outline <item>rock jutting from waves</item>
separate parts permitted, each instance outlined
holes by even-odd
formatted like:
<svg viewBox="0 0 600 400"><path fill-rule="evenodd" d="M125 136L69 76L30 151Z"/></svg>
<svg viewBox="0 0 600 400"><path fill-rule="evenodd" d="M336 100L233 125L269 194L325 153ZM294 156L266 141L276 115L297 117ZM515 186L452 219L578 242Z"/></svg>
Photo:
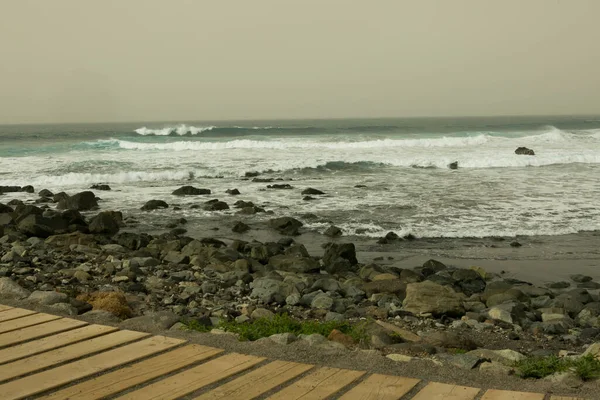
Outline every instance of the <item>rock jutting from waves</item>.
<svg viewBox="0 0 600 400"><path fill-rule="evenodd" d="M534 150L530 149L526 147L519 147L515 150L515 154L520 155L527 155L534 156L535 154Z"/></svg>

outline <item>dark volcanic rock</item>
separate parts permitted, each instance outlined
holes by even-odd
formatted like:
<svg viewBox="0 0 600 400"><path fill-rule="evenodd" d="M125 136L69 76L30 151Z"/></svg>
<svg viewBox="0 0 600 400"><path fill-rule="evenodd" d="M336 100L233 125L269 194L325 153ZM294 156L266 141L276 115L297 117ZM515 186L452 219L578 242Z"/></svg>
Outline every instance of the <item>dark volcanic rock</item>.
<svg viewBox="0 0 600 400"><path fill-rule="evenodd" d="M449 164L448 163L448 168L452 170L454 170L458 169L458 161L454 161L456 162L453 162Z"/></svg>
<svg viewBox="0 0 600 400"><path fill-rule="evenodd" d="M229 205L225 202L217 200L215 201L213 200L208 202L204 205L203 209L207 211L218 211L225 210L229 209Z"/></svg>
<svg viewBox="0 0 600 400"><path fill-rule="evenodd" d="M196 188L192 186L182 186L182 187L172 192L172 195L182 196L187 195L206 195L211 194L211 190L207 189Z"/></svg>
<svg viewBox="0 0 600 400"><path fill-rule="evenodd" d="M294 189L292 188L294 187L289 184L275 184L271 185L268 185L267 188L272 189Z"/></svg>
<svg viewBox="0 0 600 400"><path fill-rule="evenodd" d="M151 200L147 202L146 202L144 206L140 208L143 211L148 211L152 210L168 208L169 206L167 203L161 200Z"/></svg>
<svg viewBox="0 0 600 400"><path fill-rule="evenodd" d="M300 193L303 195L324 195L325 193L320 190L313 188L306 188Z"/></svg>
<svg viewBox="0 0 600 400"><path fill-rule="evenodd" d="M89 191L85 191L76 194L72 196L62 199L58 202L57 209L63 210L65 209L81 211L86 211L96 209L98 208L98 204L95 196L93 192Z"/></svg>
<svg viewBox="0 0 600 400"><path fill-rule="evenodd" d="M122 214L110 211L101 212L90 220L89 229L90 233L107 234L116 234L120 228L120 224L122 220Z"/></svg>
<svg viewBox="0 0 600 400"><path fill-rule="evenodd" d="M63 192L58 192L60 193L54 194L53 199L54 202L57 203L61 201L65 200L69 198L69 196L67 193Z"/></svg>
<svg viewBox="0 0 600 400"><path fill-rule="evenodd" d="M13 217L16 223L19 223L21 220L30 215L42 215L44 211L40 208L32 205L19 205L14 209Z"/></svg>
<svg viewBox="0 0 600 400"><path fill-rule="evenodd" d="M20 191L23 192L30 193L34 193L35 191L34 187L30 185L26 185L28 186L23 186Z"/></svg>
<svg viewBox="0 0 600 400"><path fill-rule="evenodd" d="M423 264L423 268L427 268L431 269L435 272L438 272L447 269L446 265L436 260L431 259L427 261Z"/></svg>
<svg viewBox="0 0 600 400"><path fill-rule="evenodd" d="M233 226L232 231L236 233L242 233L246 232L251 229L250 228L248 225L240 221Z"/></svg>
<svg viewBox="0 0 600 400"><path fill-rule="evenodd" d="M53 198L54 196L54 195L51 191L47 189L43 189L37 194L41 197L46 197Z"/></svg>
<svg viewBox="0 0 600 400"><path fill-rule="evenodd" d="M149 244L152 239L153 238L146 234L131 233L129 232L123 232L114 238L118 244L124 247L134 251L145 247Z"/></svg>
<svg viewBox="0 0 600 400"><path fill-rule="evenodd" d="M20 220L18 224L18 230L28 236L33 236L43 238L53 235L64 233L66 232L67 226L64 220L59 216L49 218L36 214L30 214Z"/></svg>
<svg viewBox="0 0 600 400"><path fill-rule="evenodd" d="M291 236L299 235L298 229L304 225L299 221L291 217L281 217L269 220L269 226L278 231L279 233Z"/></svg>
<svg viewBox="0 0 600 400"><path fill-rule="evenodd" d="M95 184L90 187L90 189L105 191L110 191L111 189L111 187L109 185L105 184Z"/></svg>
<svg viewBox="0 0 600 400"><path fill-rule="evenodd" d="M342 236L342 231L340 228L333 225L331 225L324 233L325 236L333 237L337 237Z"/></svg>
<svg viewBox="0 0 600 400"><path fill-rule="evenodd" d="M21 187L19 186L0 186L0 193L10 193L19 192L21 191Z"/></svg>
<svg viewBox="0 0 600 400"><path fill-rule="evenodd" d="M261 174L260 173L256 171L247 171L244 176L247 178L254 177L256 177Z"/></svg>
<svg viewBox="0 0 600 400"><path fill-rule="evenodd" d="M515 150L515 154L520 155L531 155L531 156L535 155L535 152L533 150L526 147L519 147Z"/></svg>
<svg viewBox="0 0 600 400"><path fill-rule="evenodd" d="M234 195L239 195L241 194L239 190L236 188L232 189L227 189L226 192L227 194Z"/></svg>
<svg viewBox="0 0 600 400"><path fill-rule="evenodd" d="M358 264L355 247L353 243L329 243L325 249L325 252L323 258L323 263L326 269L330 274L352 268Z"/></svg>
<svg viewBox="0 0 600 400"><path fill-rule="evenodd" d="M0 204L0 214L3 213L12 213L13 211L14 210L10 207L1 203Z"/></svg>

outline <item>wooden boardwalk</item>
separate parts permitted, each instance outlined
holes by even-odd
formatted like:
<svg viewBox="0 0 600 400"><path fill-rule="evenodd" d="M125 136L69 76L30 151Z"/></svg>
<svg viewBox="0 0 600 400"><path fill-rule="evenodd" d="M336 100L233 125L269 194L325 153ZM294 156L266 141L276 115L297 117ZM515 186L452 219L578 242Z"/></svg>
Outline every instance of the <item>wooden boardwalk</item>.
<svg viewBox="0 0 600 400"><path fill-rule="evenodd" d="M277 360L235 353L227 353L221 349L187 343L183 340L91 324L76 320L0 305L0 399L21 399L26 398L57 399L175 399L179 398L202 399L244 400L261 398L283 400L341 399L346 400L382 400L403 399L426 400L448 399L455 400L576 400L568 397L550 397L543 394L494 390L483 391L477 388L422 381L418 379L384 375Z"/></svg>

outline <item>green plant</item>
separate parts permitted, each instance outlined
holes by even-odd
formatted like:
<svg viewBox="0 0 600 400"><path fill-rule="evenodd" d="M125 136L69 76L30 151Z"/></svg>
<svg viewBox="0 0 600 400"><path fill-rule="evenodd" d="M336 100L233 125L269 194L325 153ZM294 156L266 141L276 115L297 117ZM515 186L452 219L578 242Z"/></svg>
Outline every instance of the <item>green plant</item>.
<svg viewBox="0 0 600 400"><path fill-rule="evenodd" d="M520 361L515 364L519 376L523 378L529 378L540 379L558 372L564 372L568 370L572 371L581 379L585 381L596 379L600 377L600 360L596 359L593 355L587 355L576 359L560 358L556 356L543 357L539 358L530 358Z"/></svg>
<svg viewBox="0 0 600 400"><path fill-rule="evenodd" d="M600 376L600 361L592 355L586 355L574 361L573 365L574 371L577 376L584 381L587 381L599 378Z"/></svg>
<svg viewBox="0 0 600 400"><path fill-rule="evenodd" d="M529 358L516 362L515 366L517 370L518 374L521 378L529 378L540 379L557 372L562 372L568 369L569 366L565 359L562 359L556 356L549 356L547 357L537 357Z"/></svg>
<svg viewBox="0 0 600 400"><path fill-rule="evenodd" d="M265 337L281 333L293 333L297 335L303 334L307 335L314 334L319 334L327 336L335 329L351 336L355 341L360 342L366 340L366 323L362 322L357 324L352 324L346 321L333 321L323 322L312 320L307 320L301 321L293 318L286 314L279 314L269 318L261 318L245 322L227 321L221 321L219 328L239 335L240 340L244 340L253 341ZM205 332L211 329L192 320L185 322L188 329Z"/></svg>
<svg viewBox="0 0 600 400"><path fill-rule="evenodd" d="M209 332L212 328L212 326L210 326L202 324L196 320L190 319L187 320L182 323L185 325L188 330L192 330L200 332Z"/></svg>

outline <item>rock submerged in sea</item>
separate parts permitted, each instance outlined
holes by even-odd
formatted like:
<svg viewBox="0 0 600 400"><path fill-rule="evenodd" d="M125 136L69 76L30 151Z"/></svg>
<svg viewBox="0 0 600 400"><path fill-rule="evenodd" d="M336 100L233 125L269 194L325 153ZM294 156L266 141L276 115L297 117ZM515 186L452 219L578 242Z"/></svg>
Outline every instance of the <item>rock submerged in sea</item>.
<svg viewBox="0 0 600 400"><path fill-rule="evenodd" d="M534 150L530 149L526 147L519 147L515 150L515 154L520 155L527 155L534 156L535 154Z"/></svg>
<svg viewBox="0 0 600 400"><path fill-rule="evenodd" d="M322 191L314 188L310 188L310 187L305 189L300 193L303 195L322 195L326 194Z"/></svg>
<svg viewBox="0 0 600 400"><path fill-rule="evenodd" d="M111 189L111 187L109 185L105 184L95 184L91 186L90 189L97 190L106 191L110 191Z"/></svg>
<svg viewBox="0 0 600 400"><path fill-rule="evenodd" d="M172 195L180 196L193 195L207 195L211 194L211 190L209 189L196 188L192 186L183 186L178 189L172 192Z"/></svg>

